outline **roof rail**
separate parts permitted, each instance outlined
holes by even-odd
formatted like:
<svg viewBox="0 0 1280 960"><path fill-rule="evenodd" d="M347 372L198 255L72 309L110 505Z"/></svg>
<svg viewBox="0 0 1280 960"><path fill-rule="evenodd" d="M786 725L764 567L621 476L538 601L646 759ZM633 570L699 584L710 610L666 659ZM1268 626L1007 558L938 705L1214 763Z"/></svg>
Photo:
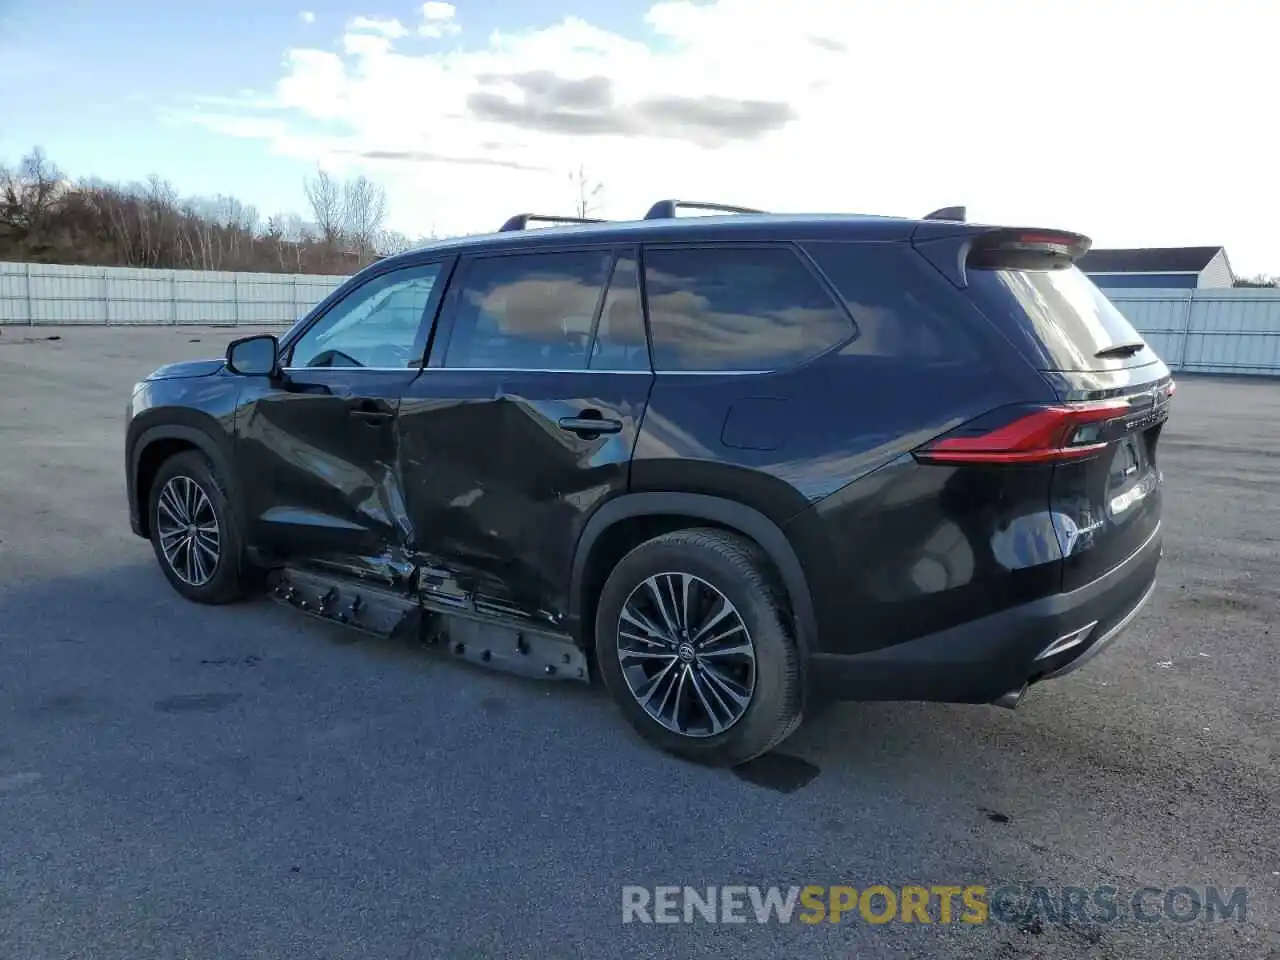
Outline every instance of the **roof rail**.
<svg viewBox="0 0 1280 960"><path fill-rule="evenodd" d="M607 222L601 219L525 213L512 216L502 225L499 232L507 232L527 229L528 225L531 221L554 223L581 224Z"/></svg>
<svg viewBox="0 0 1280 960"><path fill-rule="evenodd" d="M696 209L726 213L749 214L758 214L766 212L750 208L705 202L685 201L671 199L660 201L654 204L645 215L644 220L676 218L678 208Z"/></svg>
<svg viewBox="0 0 1280 960"><path fill-rule="evenodd" d="M953 206L936 210L923 217L924 220L945 221L966 222L966 206Z"/></svg>

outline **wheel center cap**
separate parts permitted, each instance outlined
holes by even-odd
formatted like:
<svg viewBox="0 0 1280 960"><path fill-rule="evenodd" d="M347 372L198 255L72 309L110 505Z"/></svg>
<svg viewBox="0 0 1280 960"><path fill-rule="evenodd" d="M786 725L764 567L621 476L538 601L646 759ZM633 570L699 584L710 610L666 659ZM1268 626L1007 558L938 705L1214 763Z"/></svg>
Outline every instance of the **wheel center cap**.
<svg viewBox="0 0 1280 960"><path fill-rule="evenodd" d="M685 642L678 645L676 652L681 662L686 663L692 663L695 658L695 652L693 647L689 642Z"/></svg>
<svg viewBox="0 0 1280 960"><path fill-rule="evenodd" d="M196 528L195 524L189 524L187 527L187 534L190 536L194 536L196 532Z"/></svg>

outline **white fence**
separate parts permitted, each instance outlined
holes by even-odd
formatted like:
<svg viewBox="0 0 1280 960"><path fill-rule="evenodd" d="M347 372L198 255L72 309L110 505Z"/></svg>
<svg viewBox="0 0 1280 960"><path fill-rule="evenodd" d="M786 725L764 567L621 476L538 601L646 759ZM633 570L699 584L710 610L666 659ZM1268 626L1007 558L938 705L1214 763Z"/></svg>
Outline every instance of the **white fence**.
<svg viewBox="0 0 1280 960"><path fill-rule="evenodd" d="M74 266L0 262L0 324L133 325L213 324L220 325L293 323L347 278L331 276Z"/></svg>
<svg viewBox="0 0 1280 960"><path fill-rule="evenodd" d="M337 276L244 273L67 266L0 262L0 324L236 325L293 323L347 278ZM1280 289L1240 289L1210 290L1111 290L1108 295L1173 370L1189 372L1280 375Z"/></svg>

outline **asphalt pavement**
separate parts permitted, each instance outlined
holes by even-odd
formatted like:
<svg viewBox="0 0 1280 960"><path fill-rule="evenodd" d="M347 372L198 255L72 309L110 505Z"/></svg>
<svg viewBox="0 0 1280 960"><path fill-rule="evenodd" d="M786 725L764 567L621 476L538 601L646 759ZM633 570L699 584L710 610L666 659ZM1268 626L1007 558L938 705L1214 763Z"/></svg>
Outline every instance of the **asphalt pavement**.
<svg viewBox="0 0 1280 960"><path fill-rule="evenodd" d="M809 722L772 757L738 774L682 764L638 742L600 689L508 679L397 643L363 640L265 601L212 609L184 602L165 583L148 545L129 533L124 491L122 418L131 383L163 361L217 355L238 330L191 328L137 329L0 327L0 960L59 958L748 958L1259 958L1280 956L1280 382L1183 377L1160 449L1166 480L1166 553L1153 602L1112 650L1075 674L1032 690L1017 710L917 704L842 705ZM1065 919L1029 895L986 923L870 923L856 912L841 923L623 923L623 885L940 886L1115 888L1120 904L1141 888L1247 888L1244 918Z"/></svg>

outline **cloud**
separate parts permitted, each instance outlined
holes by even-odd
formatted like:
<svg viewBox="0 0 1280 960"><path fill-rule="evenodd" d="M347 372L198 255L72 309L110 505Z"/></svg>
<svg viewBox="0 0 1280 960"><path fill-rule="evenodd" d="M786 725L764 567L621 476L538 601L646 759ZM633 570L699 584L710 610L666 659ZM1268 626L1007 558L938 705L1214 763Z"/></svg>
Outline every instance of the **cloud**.
<svg viewBox="0 0 1280 960"><path fill-rule="evenodd" d="M397 39L408 35L409 30L396 18L379 19L357 16L348 23L348 30L367 31L391 39Z"/></svg>
<svg viewBox="0 0 1280 960"><path fill-rule="evenodd" d="M415 222L434 222L443 230L479 230L520 209L572 210L568 170L583 166L605 185L602 216L637 216L660 197L696 197L774 210L846 210L913 215L963 202L977 219L1080 228L1101 245L1226 243L1239 269L1255 270L1237 243L1273 250L1267 217L1257 214L1271 178L1269 126L1247 119L1272 115L1269 38L1280 32L1280 5L1227 0L1211 5L1148 0L1080 0L1066 7L1002 0L957 4L931 0L752 0L654 0L625 33L590 14L471 34L466 9L434 0L419 6L413 20L358 19L335 37L287 51L266 110L259 103L240 112L274 122L237 128L242 136L259 136L279 153L376 170L388 185L393 216L411 234ZM1228 156L1219 136L1196 125L1235 116ZM219 102L220 128L235 107ZM1195 50L1195 57L1169 57L1169 50Z"/></svg>
<svg viewBox="0 0 1280 960"><path fill-rule="evenodd" d="M273 118L217 113L197 112L168 116L172 121L194 123L211 131L234 137L274 139L288 135L288 126L284 121Z"/></svg>
<svg viewBox="0 0 1280 960"><path fill-rule="evenodd" d="M513 96L481 89L468 95L466 103L473 117L537 131L562 135L632 135L683 140L714 147L732 140L751 140L783 126L796 116L788 103L742 100L718 96L688 97L673 95L644 98L631 102L615 99L613 82L600 74L577 79L560 76L549 70L536 70L508 75L483 74L475 78L481 85L503 87L515 92Z"/></svg>
<svg viewBox="0 0 1280 960"><path fill-rule="evenodd" d="M315 13L311 11L302 11L299 16L302 21L307 24L313 24L316 19Z"/></svg>
<svg viewBox="0 0 1280 960"><path fill-rule="evenodd" d="M429 0L421 6L423 22L418 28L418 32L422 37L437 38L458 33L462 28L455 22L456 10L453 4L436 0Z"/></svg>
<svg viewBox="0 0 1280 960"><path fill-rule="evenodd" d="M467 95L466 105L472 115L478 119L552 133L577 134L620 133L625 128L621 117L616 117L612 82L604 76L592 76L579 79L563 78L548 70L536 70L510 75L486 74L477 76L475 81L484 86L514 88L514 96L482 89Z"/></svg>
<svg viewBox="0 0 1280 960"><path fill-rule="evenodd" d="M445 154L411 150L367 150L354 154L359 157L370 160L402 162L453 164L464 166L489 166L517 170L545 172L547 168L523 164L517 161L485 156L452 156Z"/></svg>
<svg viewBox="0 0 1280 960"><path fill-rule="evenodd" d="M374 58L389 53L393 46L392 39L384 35L359 33L348 33L342 38L343 48L347 54L365 58Z"/></svg>
<svg viewBox="0 0 1280 960"><path fill-rule="evenodd" d="M436 0L428 0L421 8L424 19L430 21L445 21L452 20L456 14L456 9L453 4Z"/></svg>
<svg viewBox="0 0 1280 960"><path fill-rule="evenodd" d="M847 45L838 40L827 37L811 36L807 38L813 45L829 52L842 53L847 53L849 49Z"/></svg>

